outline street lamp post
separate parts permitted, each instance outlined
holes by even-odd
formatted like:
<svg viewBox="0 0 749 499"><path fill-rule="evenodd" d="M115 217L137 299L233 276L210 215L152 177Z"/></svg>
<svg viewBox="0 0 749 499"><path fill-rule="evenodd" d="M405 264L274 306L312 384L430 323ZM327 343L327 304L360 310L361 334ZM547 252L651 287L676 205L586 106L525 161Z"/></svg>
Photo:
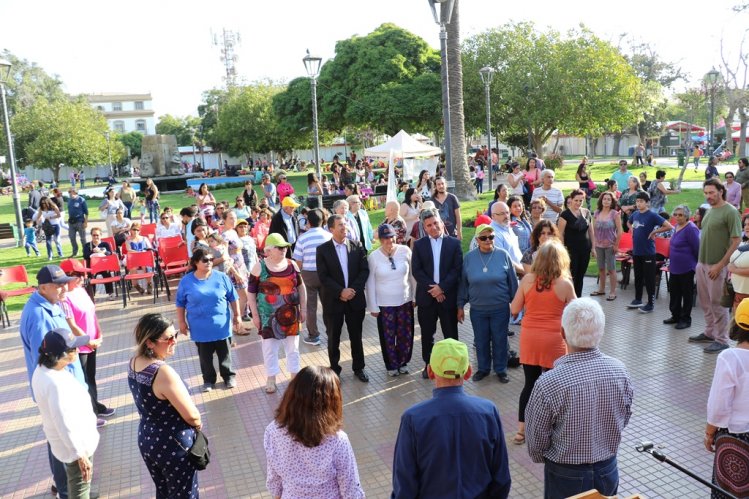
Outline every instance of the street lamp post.
<svg viewBox="0 0 749 499"><path fill-rule="evenodd" d="M205 144L204 143L204 128L202 124L199 127L200 139L201 161L201 169L204 173L206 170L204 151Z"/></svg>
<svg viewBox="0 0 749 499"><path fill-rule="evenodd" d="M491 141L491 130L490 107L490 85L492 81L495 69L487 66L482 68L479 72L485 88L486 120L487 147L488 149L487 156L489 185L489 191L493 189L492 180L493 175L492 164Z"/></svg>
<svg viewBox="0 0 749 499"><path fill-rule="evenodd" d="M313 129L313 135L314 147L313 152L318 182L322 183L322 177L320 160L319 141L319 135L317 109L317 94L316 90L317 84L317 78L320 72L322 58L314 56L313 57L307 49L306 55L303 59L304 66L310 79L311 89ZM317 198L318 208L322 209L323 205L322 192L320 192Z"/></svg>
<svg viewBox="0 0 749 499"><path fill-rule="evenodd" d="M452 166L451 147L451 122L450 109L448 60L447 45L447 34L446 27L450 22L455 0L428 0L434 19L435 23L440 26L441 72L443 100L443 118L445 130L445 154L447 183L450 188L454 188L454 182ZM436 7L440 6L439 13Z"/></svg>
<svg viewBox="0 0 749 499"><path fill-rule="evenodd" d="M530 113L526 113L528 117L527 122L528 141L527 152L527 156L529 159L532 149L532 130L530 117ZM524 84L524 89L526 96L526 105L529 106L529 88L528 84ZM528 74L528 78L530 78L530 74Z"/></svg>
<svg viewBox="0 0 749 499"><path fill-rule="evenodd" d="M108 150L109 172L111 176L114 176L112 161L111 150L110 137L110 133L108 130L105 134L107 142Z"/></svg>
<svg viewBox="0 0 749 499"><path fill-rule="evenodd" d="M13 204L18 234L17 244L19 243L23 228L20 204L16 173L16 167L13 143L6 100L6 92L5 85L9 78L12 65L9 61L0 58L0 93L2 100L3 113L5 126L11 179Z"/></svg>
<svg viewBox="0 0 749 499"><path fill-rule="evenodd" d="M705 76L705 81L708 86L709 84L710 98L710 108L709 131L710 132L707 151L708 157L712 157L714 142L714 123L715 101L715 90L716 84L720 75L718 71L713 67ZM728 125L726 128L726 135L728 138Z"/></svg>

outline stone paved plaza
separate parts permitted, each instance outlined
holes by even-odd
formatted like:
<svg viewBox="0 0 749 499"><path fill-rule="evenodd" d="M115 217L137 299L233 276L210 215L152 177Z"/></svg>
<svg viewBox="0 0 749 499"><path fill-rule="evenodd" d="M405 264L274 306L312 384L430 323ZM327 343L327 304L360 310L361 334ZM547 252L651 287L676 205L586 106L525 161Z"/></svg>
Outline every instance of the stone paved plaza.
<svg viewBox="0 0 749 499"><path fill-rule="evenodd" d="M666 455L705 478L711 477L712 457L702 446L706 402L716 357L703 353L701 344L688 344L687 337L702 331L702 310L694 309L692 329L677 331L660 322L669 315L664 281L654 314L644 314L624 308L634 295L631 286L612 302L600 301L607 315L607 328L601 350L624 361L634 381L635 395L632 418L623 438L619 456L621 479L620 496L641 493L650 498L693 498L710 496L708 489L669 466L633 449L640 440L647 439L663 445ZM201 381L196 350L189 340L181 340L171 363L187 383L203 417L213 454L208 470L200 473L201 497L220 498L270 498L265 486L265 464L262 436L288 383L287 374L279 377L279 392L269 396L262 390L265 382L259 338L255 335L237 338L233 352L238 384L234 390L219 388L208 394L199 393ZM138 418L127 384L127 363L133 351L132 329L143 312L156 310L175 318L174 305L162 295L154 307L151 296L138 297L123 311L121 302L99 301L98 306L105 340L98 356L98 380L100 399L118 411L100 431L102 437L95 457L93 487L103 497L154 497L154 488L136 446ZM390 497L393 448L401 413L408 407L432 395L430 382L419 377L422 367L420 333L417 325L412 374L393 378L386 376L374 319L368 316L365 321L364 344L370 383L364 384L353 378L348 342L342 343L342 381L345 410L345 428L353 444L365 493L372 498ZM16 314L12 326L0 332L0 498L49 498L52 483L39 413L30 398ZM478 383L466 382L466 392L493 400L499 408L507 440L511 439L516 429L518 397L523 384L522 369L510 370L511 383L503 385L493 376ZM530 461L525 447L508 444L512 482L511 498L540 498L543 494L543 466ZM327 365L326 348L300 344L303 365ZM460 327L461 340L472 345L472 329L468 321ZM586 296L595 289L595 280L586 278ZM518 336L511 337L511 347L517 350Z"/></svg>

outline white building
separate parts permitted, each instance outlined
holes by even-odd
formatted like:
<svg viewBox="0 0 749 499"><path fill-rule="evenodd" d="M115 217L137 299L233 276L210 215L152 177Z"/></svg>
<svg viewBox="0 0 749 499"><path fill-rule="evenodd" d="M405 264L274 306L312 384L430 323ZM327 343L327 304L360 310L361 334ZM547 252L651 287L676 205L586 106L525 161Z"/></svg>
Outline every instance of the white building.
<svg viewBox="0 0 749 499"><path fill-rule="evenodd" d="M145 135L155 134L155 120L151 94L100 93L102 94L88 94L84 96L92 106L103 113L111 130L121 134L137 131Z"/></svg>

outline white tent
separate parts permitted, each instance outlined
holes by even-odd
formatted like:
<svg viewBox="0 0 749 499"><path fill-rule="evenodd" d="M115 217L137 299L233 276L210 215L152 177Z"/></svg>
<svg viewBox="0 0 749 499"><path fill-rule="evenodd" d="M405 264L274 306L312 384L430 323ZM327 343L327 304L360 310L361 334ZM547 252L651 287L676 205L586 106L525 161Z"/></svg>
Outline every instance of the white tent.
<svg viewBox="0 0 749 499"><path fill-rule="evenodd" d="M418 141L401 129L396 135L386 142L377 146L365 149L364 155L372 157L389 157L392 150L396 157L401 158L429 157L441 154L442 150L438 147L431 146Z"/></svg>

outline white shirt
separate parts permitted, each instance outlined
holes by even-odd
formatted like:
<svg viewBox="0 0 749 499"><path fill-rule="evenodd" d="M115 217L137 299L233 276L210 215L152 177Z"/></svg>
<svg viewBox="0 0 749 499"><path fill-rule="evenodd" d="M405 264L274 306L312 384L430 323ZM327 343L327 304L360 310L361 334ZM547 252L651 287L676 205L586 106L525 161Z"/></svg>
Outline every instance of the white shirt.
<svg viewBox="0 0 749 499"><path fill-rule="evenodd" d="M440 257L443 238L443 235L441 235L437 238L429 237L430 243L433 255L434 268L433 271L433 279L436 284L439 284L440 280L439 267L440 269Z"/></svg>
<svg viewBox="0 0 749 499"><path fill-rule="evenodd" d="M720 353L717 359L713 380L707 404L707 422L720 428L727 428L730 433L744 433L749 432L749 350L741 348L729 348Z"/></svg>
<svg viewBox="0 0 749 499"><path fill-rule="evenodd" d="M59 371L42 366L37 366L32 377L32 388L41 414L43 429L54 456L63 463L72 463L82 457L91 457L98 446L99 436L96 426L96 418L87 389L70 372L65 369Z"/></svg>
<svg viewBox="0 0 749 499"><path fill-rule="evenodd" d="M348 252L347 247L345 243L339 243L334 240L333 242L339 262L341 266L344 278L344 285L347 289L348 287L349 278L348 273Z"/></svg>
<svg viewBox="0 0 749 499"><path fill-rule="evenodd" d="M542 217L543 219L551 221L552 223L556 223L559 214L549 206L549 202L563 209L564 199L564 195L558 188L550 187L547 191L542 187L537 187L532 194L532 200L535 200L544 197L548 200L546 209Z"/></svg>
<svg viewBox="0 0 749 499"><path fill-rule="evenodd" d="M388 257L381 249L375 250L368 256L369 274L365 288L367 307L370 312L380 312L380 306L397 307L414 300L415 282L411 274L411 251L406 245L396 245L392 257L395 268Z"/></svg>
<svg viewBox="0 0 749 499"><path fill-rule="evenodd" d="M155 234L156 244L161 239L166 237L170 237L180 235L181 237L181 226L173 223L167 228L161 222L157 226Z"/></svg>

